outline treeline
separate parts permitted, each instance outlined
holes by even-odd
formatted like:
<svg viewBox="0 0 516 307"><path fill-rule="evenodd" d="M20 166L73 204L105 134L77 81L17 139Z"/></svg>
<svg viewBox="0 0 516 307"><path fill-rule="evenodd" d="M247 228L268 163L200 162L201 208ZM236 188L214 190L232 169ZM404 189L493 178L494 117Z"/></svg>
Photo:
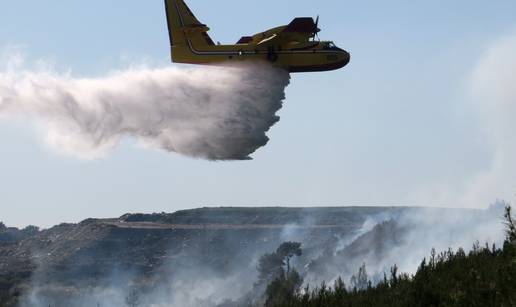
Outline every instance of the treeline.
<svg viewBox="0 0 516 307"><path fill-rule="evenodd" d="M22 229L20 229L13 227L8 227L2 222L0 222L0 244L5 243L16 243L24 239L35 235L39 232L39 228L35 226L28 226Z"/></svg>
<svg viewBox="0 0 516 307"><path fill-rule="evenodd" d="M369 306L373 307L392 306L400 307L447 306L481 307L492 306L516 306L516 224L511 214L511 210L508 206L505 212L506 238L502 247L490 246L481 246L476 242L468 254L461 248L456 251L449 250L445 252L437 253L433 249L430 257L423 259L415 275L400 274L396 266L375 286L368 278L365 265L361 267L356 275L352 277L348 285L340 278L332 285L323 284L315 288L301 288L302 279L296 271L290 268L289 263L291 257L300 253L297 249L295 254L290 253L284 259L285 270L279 270L274 278L268 285L265 292L265 307L342 307Z"/></svg>

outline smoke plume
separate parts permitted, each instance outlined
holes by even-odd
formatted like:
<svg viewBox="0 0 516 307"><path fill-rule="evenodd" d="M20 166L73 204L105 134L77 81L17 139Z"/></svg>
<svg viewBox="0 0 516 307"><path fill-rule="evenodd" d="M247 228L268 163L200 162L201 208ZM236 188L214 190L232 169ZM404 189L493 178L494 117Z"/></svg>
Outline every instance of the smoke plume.
<svg viewBox="0 0 516 307"><path fill-rule="evenodd" d="M289 73L264 65L241 65L237 67L206 67L187 69L171 68L151 69L132 69L117 72L101 78L78 78L49 71L29 71L15 66L0 72L0 118L10 118L15 117L28 118L43 126L46 141L61 152L85 158L100 158L127 137L135 138L147 146L198 158L214 160L236 160L249 159L251 154L268 142L267 132L280 118L275 114L282 106L285 88L289 82Z"/></svg>
<svg viewBox="0 0 516 307"><path fill-rule="evenodd" d="M464 203L484 202L495 195L502 198L511 199L516 189L516 165L514 157L516 157L516 121L514 117L516 113L516 60L514 56L516 52L516 33L511 36L503 38L490 47L476 66L471 79L471 93L473 97L474 107L479 115L481 125L484 131L487 145L491 147L492 160L489 168L475 177L464 198Z"/></svg>
<svg viewBox="0 0 516 307"><path fill-rule="evenodd" d="M486 47L480 58L470 65L474 68L463 77L466 81L464 92L462 96L463 102L457 106L460 111L461 115L472 116L473 126L468 128L468 133L462 136L476 141L483 153L479 155L475 152L479 149L472 149L472 156L479 156L476 169L457 179L441 178L436 182L429 184L424 184L418 189L412 192L410 199L414 202L451 205L455 207L472 208L483 208L497 198L509 200L513 198L516 191L516 165L514 157L516 157L516 121L514 117L516 110L516 57L516 32L511 35L503 37Z"/></svg>

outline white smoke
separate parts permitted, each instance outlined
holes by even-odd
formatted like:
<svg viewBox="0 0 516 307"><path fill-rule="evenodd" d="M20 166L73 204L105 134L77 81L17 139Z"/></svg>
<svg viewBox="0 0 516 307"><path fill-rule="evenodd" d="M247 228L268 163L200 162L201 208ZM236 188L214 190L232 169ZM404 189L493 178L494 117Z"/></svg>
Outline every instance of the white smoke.
<svg viewBox="0 0 516 307"><path fill-rule="evenodd" d="M503 246L504 236L503 213L506 202L498 202L491 205L489 209L479 210L424 208L408 208L402 212L385 212L379 215L368 216L357 233L345 238L341 238L329 257L323 257L316 259L322 266L308 267L305 277L305 283L312 285L317 285L324 281L331 283L339 277L348 282L352 275L356 273L362 264L366 264L369 277L375 283L383 279L384 273L389 274L391 268L396 265L402 273L415 274L423 259L430 257L432 248L438 253L445 252L449 249L456 252L460 247L468 253L476 243L482 248L486 244L491 248L494 243L498 248Z"/></svg>
<svg viewBox="0 0 516 307"><path fill-rule="evenodd" d="M479 175L472 181L471 186L463 198L463 203L487 202L497 197L507 199L511 199L516 191L516 105L516 46L516 32L514 35L504 38L489 48L475 68L471 81L472 95L475 109L478 113L481 125L485 132L486 142L492 149L492 160L489 169Z"/></svg>
<svg viewBox="0 0 516 307"><path fill-rule="evenodd" d="M477 161L479 168L470 175L466 175L458 180L442 178L437 182L425 184L411 194L410 199L421 203L421 201L448 206L471 208L484 208L496 199L512 200L516 191L516 125L516 56L516 32L511 36L505 37L497 41L487 48L476 63L472 63L473 70L466 77L466 92L463 96L464 104L460 105L461 113L472 115L476 128L465 136L478 142L487 155L487 159L482 155L482 160ZM471 156L480 156L476 153L472 152Z"/></svg>
<svg viewBox="0 0 516 307"><path fill-rule="evenodd" d="M148 284L134 282L143 279L133 274L116 272L106 279L97 280L95 287L90 284L77 284L66 286L46 280L39 280L33 275L30 286L20 299L19 307L48 306L69 306L78 307L101 306L120 307L131 306L166 307L213 307L228 301L237 300L252 287L253 278L250 278L249 272L243 270L241 274L223 276L219 273L215 273L210 267L200 267L196 269L181 268L173 270L173 274L169 278L153 284L150 290ZM172 273L166 265L161 268L168 273ZM133 297L134 305L128 302Z"/></svg>
<svg viewBox="0 0 516 307"><path fill-rule="evenodd" d="M282 106L285 88L289 82L289 73L266 65L241 65L237 67L208 67L181 69L175 67L156 69L132 69L116 72L101 78L79 78L46 70L33 71L20 68L20 57L14 57L3 71L0 70L0 118L20 117L33 119L44 127L47 142L61 152L85 158L101 158L126 137L136 138L147 146L194 157L216 160L233 160L250 159L249 155L268 142L267 132L280 118L275 114Z"/></svg>

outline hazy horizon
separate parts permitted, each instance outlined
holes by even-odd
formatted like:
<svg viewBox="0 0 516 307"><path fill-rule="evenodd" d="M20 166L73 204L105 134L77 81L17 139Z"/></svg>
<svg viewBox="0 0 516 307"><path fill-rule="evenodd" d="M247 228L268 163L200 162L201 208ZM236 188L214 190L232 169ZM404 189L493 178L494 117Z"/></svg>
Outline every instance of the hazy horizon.
<svg viewBox="0 0 516 307"><path fill-rule="evenodd" d="M354 208L358 209L367 208L392 208L421 209L433 209L440 210L438 209L449 210L486 211L490 208L475 208L453 207L418 206L374 205L369 205L355 206L351 205L345 206L294 206L222 206L215 205L211 206L196 207L181 209L177 209L173 211L151 212L138 211L132 212L125 212L117 215L109 216L95 216L83 217L73 221L61 221L55 224L49 225L26 224L18 225L5 225L8 227L16 227L20 229L26 226L36 226L42 229L48 229L63 223L69 223L76 224L89 219L115 219L127 215L144 214L142 215L163 214L173 214L178 212L191 210L214 209L286 209L319 209L323 210L325 209Z"/></svg>

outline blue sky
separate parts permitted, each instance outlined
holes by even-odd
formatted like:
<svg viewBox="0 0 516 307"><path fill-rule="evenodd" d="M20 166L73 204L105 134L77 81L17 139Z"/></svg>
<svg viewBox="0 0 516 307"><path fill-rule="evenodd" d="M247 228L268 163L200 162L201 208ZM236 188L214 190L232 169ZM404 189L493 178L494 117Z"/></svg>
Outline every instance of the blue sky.
<svg viewBox="0 0 516 307"><path fill-rule="evenodd" d="M288 89L281 120L270 132L271 143L254 154L254 161L236 162L206 162L137 146L133 140L128 140L104 160L84 161L56 154L42 143L34 126L19 122L0 122L1 153L0 166L0 219L11 225L22 226L28 224L47 226L64 221L73 222L90 217L113 217L129 212L158 212L205 206L269 206L374 205L485 206L489 203L458 203L459 196L447 191L432 198L432 186L449 183L450 190L460 190L467 180L489 169L494 150L486 145L487 137L479 126L477 115L468 106L469 80L474 68L492 45L516 31L516 1L332 1L240 1L232 0L212 1L190 0L188 4L200 20L209 25L211 37L224 43L234 43L239 37L290 22L296 16L321 16L321 38L331 40L352 53L352 63L345 69L335 72L294 75ZM14 1L3 4L0 13L0 52L14 46L24 54L27 62L43 60L75 76L99 76L135 63L147 63L161 67L170 65L168 39L162 1L60 1L51 0L42 2ZM490 191L492 200L510 195L509 190Z"/></svg>

